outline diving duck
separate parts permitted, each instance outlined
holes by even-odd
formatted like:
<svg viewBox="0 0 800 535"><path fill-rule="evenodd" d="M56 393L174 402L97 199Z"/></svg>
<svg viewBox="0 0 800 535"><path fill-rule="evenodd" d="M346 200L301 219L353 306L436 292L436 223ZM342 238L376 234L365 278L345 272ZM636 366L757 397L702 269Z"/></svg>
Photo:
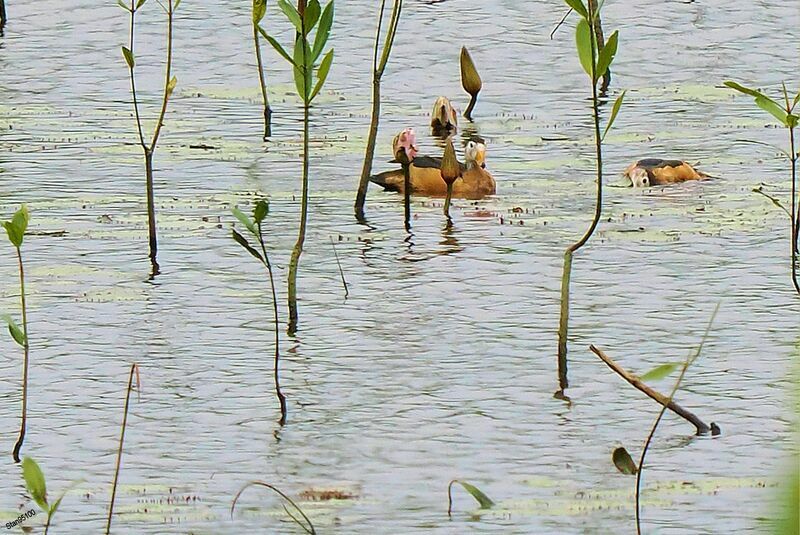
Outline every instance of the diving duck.
<svg viewBox="0 0 800 535"><path fill-rule="evenodd" d="M436 99L431 114L431 128L433 136L446 137L455 133L457 129L457 114L455 108L447 97L441 96Z"/></svg>
<svg viewBox="0 0 800 535"><path fill-rule="evenodd" d="M466 163L459 162L461 169L461 177L456 180L453 185L453 197L476 200L496 193L496 183L493 177L485 168L486 146L484 140L475 136L465 145L465 157ZM441 175L440 170L442 158L420 155L416 155L410 165L411 193L415 195L424 195L436 197L445 197L447 192L446 184ZM381 186L386 190L404 193L404 178L402 169L384 172L370 177L371 181Z"/></svg>
<svg viewBox="0 0 800 535"><path fill-rule="evenodd" d="M650 158L637 161L626 168L622 175L629 178L633 187L646 187L671 184L695 180L702 180L710 177L706 174L696 170L688 163L678 160L667 160Z"/></svg>

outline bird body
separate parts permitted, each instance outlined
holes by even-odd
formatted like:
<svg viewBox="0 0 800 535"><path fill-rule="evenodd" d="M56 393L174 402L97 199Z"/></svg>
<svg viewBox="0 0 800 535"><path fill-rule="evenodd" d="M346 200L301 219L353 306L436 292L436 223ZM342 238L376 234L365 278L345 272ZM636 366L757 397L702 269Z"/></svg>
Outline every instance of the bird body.
<svg viewBox="0 0 800 535"><path fill-rule="evenodd" d="M477 200L496 193L496 183L493 177L485 168L485 144L475 141L469 141L465 150L466 164L459 162L461 169L461 177L454 181L452 197ZM427 156L416 156L409 167L410 175L411 194L438 197L445 197L447 192L447 186L441 175L441 168L442 158ZM385 190L405 193L404 186L404 177L402 169L383 172L370 178L372 182L382 186Z"/></svg>
<svg viewBox="0 0 800 535"><path fill-rule="evenodd" d="M690 164L680 160L667 160L652 158L648 158L636 162L627 167L623 173L625 177L629 178L633 187L647 187L659 185L665 185L709 178L707 174L696 170Z"/></svg>

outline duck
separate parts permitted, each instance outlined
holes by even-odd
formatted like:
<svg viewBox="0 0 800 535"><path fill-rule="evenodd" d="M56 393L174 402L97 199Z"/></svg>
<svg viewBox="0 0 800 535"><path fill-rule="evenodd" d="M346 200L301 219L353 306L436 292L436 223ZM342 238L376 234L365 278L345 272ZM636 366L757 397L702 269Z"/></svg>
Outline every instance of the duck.
<svg viewBox="0 0 800 535"><path fill-rule="evenodd" d="M465 163L458 162L461 168L461 177L456 180L453 185L453 198L477 200L496 193L496 181L486 167L486 145L484 140L475 136L467 142L465 148ZM447 192L446 184L441 175L440 170L442 158L422 155L416 155L410 165L411 194L435 197L445 197ZM397 169L378 174L369 178L372 182L381 186L387 191L404 193L404 177L402 169Z"/></svg>
<svg viewBox="0 0 800 535"><path fill-rule="evenodd" d="M623 176L629 178L633 187L646 187L679 183L694 180L705 180L711 176L697 170L685 161L679 160L667 160L655 158L641 159L624 169Z"/></svg>
<svg viewBox="0 0 800 535"><path fill-rule="evenodd" d="M443 96L439 96L434 103L431 115L431 130L433 135L439 137L448 137L457 131L457 113L455 108L447 97Z"/></svg>

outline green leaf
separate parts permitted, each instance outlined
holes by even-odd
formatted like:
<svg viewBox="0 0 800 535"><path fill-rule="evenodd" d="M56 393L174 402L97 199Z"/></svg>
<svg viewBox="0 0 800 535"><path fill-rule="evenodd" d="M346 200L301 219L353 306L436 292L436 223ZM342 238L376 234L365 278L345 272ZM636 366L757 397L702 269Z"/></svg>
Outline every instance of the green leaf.
<svg viewBox="0 0 800 535"><path fill-rule="evenodd" d="M322 61L318 70L317 75L318 79L315 87L309 99L313 100L322 88L330 70L334 55L334 49L331 49L325 56Z"/></svg>
<svg viewBox="0 0 800 535"><path fill-rule="evenodd" d="M668 376L676 369L682 365L679 363L668 363L657 366L639 378L644 382L652 381L656 381Z"/></svg>
<svg viewBox="0 0 800 535"><path fill-rule="evenodd" d="M601 138L601 142L605 138L607 134L614 122L618 114L622 104L625 95L627 90L624 90L617 98L614 103L612 109L611 114L608 120L607 125L603 134Z"/></svg>
<svg viewBox="0 0 800 535"><path fill-rule="evenodd" d="M124 46L122 46L122 52L125 60L129 68L133 70L135 63L134 56L131 50Z"/></svg>
<svg viewBox="0 0 800 535"><path fill-rule="evenodd" d="M169 81L166 87L166 91L168 96L172 94L177 84L177 79L174 75Z"/></svg>
<svg viewBox="0 0 800 535"><path fill-rule="evenodd" d="M24 347L25 343L25 337L24 332L17 324L13 318L9 315L5 315L1 317L6 323L8 327L9 332L16 343L17 342L20 346Z"/></svg>
<svg viewBox="0 0 800 535"><path fill-rule="evenodd" d="M613 451L612 458L614 464L621 473L628 475L636 475L638 471L638 468L627 451L624 447L618 447Z"/></svg>
<svg viewBox="0 0 800 535"><path fill-rule="evenodd" d="M790 128L794 128L798 126L798 122L800 121L800 116L792 114L787 114L786 126Z"/></svg>
<svg viewBox="0 0 800 535"><path fill-rule="evenodd" d="M239 233L234 229L232 229L232 235L233 239L249 252L253 256L261 262L264 263L264 260L259 252L249 244L245 237Z"/></svg>
<svg viewBox="0 0 800 535"><path fill-rule="evenodd" d="M278 41L269 35L259 25L258 29L261 34L281 56L294 66L295 66L294 60L292 58L286 51Z"/></svg>
<svg viewBox="0 0 800 535"><path fill-rule="evenodd" d="M130 7L125 4L122 0L117 0L117 3L121 8L130 13Z"/></svg>
<svg viewBox="0 0 800 535"><path fill-rule="evenodd" d="M177 10L181 2L181 0L175 0L174 5L173 3L172 10L173 12Z"/></svg>
<svg viewBox="0 0 800 535"><path fill-rule="evenodd" d="M294 63L293 75L298 95L304 102L308 102L309 93L307 90L310 80L308 79L306 66L305 68L305 59L303 53L305 42L304 38L302 36L298 35L295 40L295 44L293 53Z"/></svg>
<svg viewBox="0 0 800 535"><path fill-rule="evenodd" d="M598 55L596 74L598 78L606 73L612 63L618 48L618 31L614 31L607 41Z"/></svg>
<svg viewBox="0 0 800 535"><path fill-rule="evenodd" d="M330 33L334 17L334 2L330 1L325 7L321 16L319 26L316 33L312 52L312 58L311 63L314 64L321 54L328 40Z"/></svg>
<svg viewBox="0 0 800 535"><path fill-rule="evenodd" d="M7 232L9 240L15 247L20 248L23 242L25 232L27 229L29 221L29 213L27 207L23 204L12 217L11 221L4 222L3 225Z"/></svg>
<svg viewBox="0 0 800 535"><path fill-rule="evenodd" d="M305 34L308 35L320 19L321 10L320 5L318 0L309 0L305 9L303 18L304 20L304 24Z"/></svg>
<svg viewBox="0 0 800 535"><path fill-rule="evenodd" d="M800 92L798 92L793 101L792 108L794 108L800 101Z"/></svg>
<svg viewBox="0 0 800 535"><path fill-rule="evenodd" d="M748 88L741 85L735 82L731 81L725 81L724 85L731 88L743 93L757 98L766 96L759 92L759 91Z"/></svg>
<svg viewBox="0 0 800 535"><path fill-rule="evenodd" d="M266 13L266 0L253 0L253 4L252 17L253 24L259 24L264 17Z"/></svg>
<svg viewBox="0 0 800 535"><path fill-rule="evenodd" d="M44 511L49 511L46 488L45 478L43 473L37 463L31 457L24 457L22 464L23 477L26 487L32 498L39 506Z"/></svg>
<svg viewBox="0 0 800 535"><path fill-rule="evenodd" d="M566 4L570 7L582 17L586 20L588 17L588 12L581 0L565 0Z"/></svg>
<svg viewBox="0 0 800 535"><path fill-rule="evenodd" d="M257 231L256 227L246 214L239 209L234 207L232 210L233 215L255 236L257 236Z"/></svg>
<svg viewBox="0 0 800 535"><path fill-rule="evenodd" d="M756 105L769 113L779 120L784 126L789 126L788 115L785 109L783 109L777 102L764 95L755 98Z"/></svg>
<svg viewBox="0 0 800 535"><path fill-rule="evenodd" d="M580 62L585 72L592 78L592 67L594 63L594 59L592 53L592 41L593 37L588 23L586 19L581 19L578 23L576 29L576 45Z"/></svg>
<svg viewBox="0 0 800 535"><path fill-rule="evenodd" d="M489 497L476 487L464 481L458 480L454 480L450 482L451 487L453 483L459 483L478 503L481 509L489 509L495 505L493 501Z"/></svg>
<svg viewBox="0 0 800 535"><path fill-rule="evenodd" d="M138 0L137 4L135 9L137 10L145 4L146 0Z"/></svg>
<svg viewBox="0 0 800 535"><path fill-rule="evenodd" d="M288 20L292 23L295 28L297 32L302 34L303 23L301 18L298 12L295 7L286 0L278 0L278 4L280 8L286 16Z"/></svg>
<svg viewBox="0 0 800 535"><path fill-rule="evenodd" d="M256 204L254 210L254 220L256 225L259 225L265 218L269 212L269 204L268 200L259 200Z"/></svg>

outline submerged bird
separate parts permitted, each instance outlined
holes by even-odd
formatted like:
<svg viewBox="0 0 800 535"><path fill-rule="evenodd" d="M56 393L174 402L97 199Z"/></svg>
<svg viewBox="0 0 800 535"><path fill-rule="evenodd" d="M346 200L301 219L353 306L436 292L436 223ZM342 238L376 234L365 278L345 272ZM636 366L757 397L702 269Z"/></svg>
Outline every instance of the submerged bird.
<svg viewBox="0 0 800 535"><path fill-rule="evenodd" d="M461 169L461 177L455 180L453 184L453 197L477 200L496 193L496 183L493 177L485 168L486 146L483 140L476 137L467 142L465 149L465 164L459 162ZM413 160L410 166L411 194L443 197L447 195L447 187L440 173L442 158L418 155ZM404 193L404 178L402 170L392 170L370 177L371 181L381 186L386 190Z"/></svg>
<svg viewBox="0 0 800 535"><path fill-rule="evenodd" d="M455 109L450 101L447 97L441 96L436 99L431 114L431 127L433 135L438 136L446 137L456 132L457 128L457 114Z"/></svg>
<svg viewBox="0 0 800 535"><path fill-rule="evenodd" d="M693 180L701 180L711 177L704 173L696 170L689 164L680 160L667 160L651 158L637 161L626 168L622 175L629 178L633 187L646 187L678 183Z"/></svg>

